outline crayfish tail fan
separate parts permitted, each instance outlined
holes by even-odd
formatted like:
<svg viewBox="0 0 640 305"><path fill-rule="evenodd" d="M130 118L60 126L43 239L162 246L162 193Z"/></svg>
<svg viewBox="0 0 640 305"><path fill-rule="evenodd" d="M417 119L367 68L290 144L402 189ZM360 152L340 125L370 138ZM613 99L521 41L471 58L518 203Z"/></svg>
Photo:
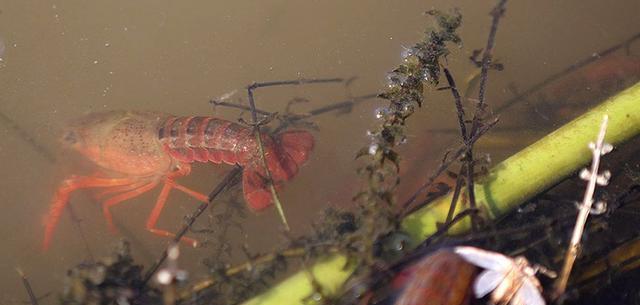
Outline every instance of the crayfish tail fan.
<svg viewBox="0 0 640 305"><path fill-rule="evenodd" d="M282 150L285 154L289 156L294 163L296 168L299 167L306 162L314 146L314 140L313 135L306 131L302 130L286 131L279 135L277 142L279 143Z"/></svg>
<svg viewBox="0 0 640 305"><path fill-rule="evenodd" d="M307 160L314 145L314 138L309 132L297 130L295 131L287 131L277 136L276 141L266 145L265 149L265 161L268 166L272 180L276 190L281 189L283 182L289 180L295 176L300 168ZM246 201L253 211L258 211L268 207L273 203L272 195L269 186L268 178L264 170L262 163L258 160L253 160L253 162L245 167L243 173L243 193Z"/></svg>
<svg viewBox="0 0 640 305"><path fill-rule="evenodd" d="M243 176L242 180L243 186L243 193L245 200L250 208L255 211L260 211L270 206L273 202L271 193L268 187L266 178L255 169L250 167L243 169Z"/></svg>

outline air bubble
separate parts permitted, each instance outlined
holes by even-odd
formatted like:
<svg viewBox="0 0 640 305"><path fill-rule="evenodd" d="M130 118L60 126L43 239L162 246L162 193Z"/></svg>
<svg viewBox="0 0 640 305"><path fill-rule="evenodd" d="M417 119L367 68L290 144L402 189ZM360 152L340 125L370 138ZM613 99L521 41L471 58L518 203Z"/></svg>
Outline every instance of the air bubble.
<svg viewBox="0 0 640 305"><path fill-rule="evenodd" d="M375 155L377 152L379 148L379 145L374 143L369 146L368 153L371 155Z"/></svg>
<svg viewBox="0 0 640 305"><path fill-rule="evenodd" d="M390 110L389 111L388 107L380 107L375 110L375 116L377 119L381 119L385 117L389 114Z"/></svg>

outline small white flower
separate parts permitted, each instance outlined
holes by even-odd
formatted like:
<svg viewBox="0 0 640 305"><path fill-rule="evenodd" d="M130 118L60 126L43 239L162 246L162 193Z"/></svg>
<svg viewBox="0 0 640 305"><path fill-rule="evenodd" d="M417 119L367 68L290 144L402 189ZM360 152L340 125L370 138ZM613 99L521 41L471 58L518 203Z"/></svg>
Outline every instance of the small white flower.
<svg viewBox="0 0 640 305"><path fill-rule="evenodd" d="M454 248L454 252L470 263L485 269L476 279L473 286L474 293L477 298L481 298L492 292L490 300L493 304L534 305L545 305L545 301L541 295L541 286L538 280L535 276L536 270L530 266L526 258L519 256L513 259L499 253L488 251L473 247L464 246Z"/></svg>

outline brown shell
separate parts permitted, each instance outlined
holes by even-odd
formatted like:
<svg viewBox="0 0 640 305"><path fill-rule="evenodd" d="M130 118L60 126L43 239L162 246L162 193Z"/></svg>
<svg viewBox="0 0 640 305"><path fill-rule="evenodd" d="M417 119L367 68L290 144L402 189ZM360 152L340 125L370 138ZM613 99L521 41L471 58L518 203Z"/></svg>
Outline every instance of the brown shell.
<svg viewBox="0 0 640 305"><path fill-rule="evenodd" d="M468 263L450 250L440 250L401 271L406 275L408 274L407 280L404 284L404 288L394 305L462 305L469 304L472 293L472 284L478 270L476 267Z"/></svg>

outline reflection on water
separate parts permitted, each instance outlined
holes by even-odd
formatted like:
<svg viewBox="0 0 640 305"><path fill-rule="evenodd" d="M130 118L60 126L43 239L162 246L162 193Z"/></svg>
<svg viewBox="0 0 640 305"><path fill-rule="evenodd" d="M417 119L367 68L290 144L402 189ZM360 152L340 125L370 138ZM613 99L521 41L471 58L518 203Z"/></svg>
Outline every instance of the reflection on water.
<svg viewBox="0 0 640 305"><path fill-rule="evenodd" d="M53 191L64 177L83 169L76 157L60 149L59 139L66 122L89 112L124 109L167 112L177 115L216 115L233 121L239 117L239 110L219 107L213 110L207 101L255 81L358 76L349 86L330 84L262 89L256 92L258 107L270 111L283 111L290 100L302 96L310 101L292 105L299 114L350 97L378 92L385 84L385 72L399 63L404 47L416 41L431 22L420 13L429 9L460 7L464 18L461 35L465 45L448 57L448 64L460 84L477 69L467 58L477 49L483 47L488 28L490 4L473 1L345 1L293 2L272 0L255 3L198 1L194 2L117 1L89 3L74 0L61 3L30 1L8 1L0 4L0 59L0 112L17 125L1 124L0 164L3 174L0 198L3 205L0 238L4 241L0 271L0 302L27 300L13 268L19 266L30 278L38 294L60 290L66 269L89 257L83 239L94 254L108 252L120 236L132 241L134 255L149 266L167 242L145 232L142 223L152 209L157 190L113 208L120 233L111 235L92 194L80 192L71 199L77 222L64 212L52 250L44 254L39 250L42 239L42 217L46 215ZM504 71L490 73L488 104L494 107L514 96L513 87L521 91L576 62L629 37L640 27L638 1L562 1L510 2L498 36L495 54L505 66ZM358 185L352 156L367 143L366 132L376 121L373 114L382 102L374 100L355 106L350 113L321 115L314 119L316 144L309 161L281 194L293 232L303 232L326 204L348 205ZM458 140L455 133L428 133L424 130L456 128L455 114L448 91L428 92L430 100L411 120L403 157L405 191L414 189L429 170L438 164L443 152ZM519 128L523 134L541 134L584 108L572 107L569 115L557 115L534 95L502 116L501 128L508 131ZM233 241L249 244L257 251L281 242L276 236L280 229L276 211L270 210L256 215L248 213L243 232L233 232ZM197 165L181 183L204 193L209 192L230 166ZM172 194L158 226L176 229L197 204L184 195ZM491 153L494 163L527 143L497 148L487 144L480 153ZM184 251L188 269L195 270L205 250ZM33 147L58 153L54 164ZM629 45L631 56L640 55L638 43ZM247 100L240 93L230 99Z"/></svg>

